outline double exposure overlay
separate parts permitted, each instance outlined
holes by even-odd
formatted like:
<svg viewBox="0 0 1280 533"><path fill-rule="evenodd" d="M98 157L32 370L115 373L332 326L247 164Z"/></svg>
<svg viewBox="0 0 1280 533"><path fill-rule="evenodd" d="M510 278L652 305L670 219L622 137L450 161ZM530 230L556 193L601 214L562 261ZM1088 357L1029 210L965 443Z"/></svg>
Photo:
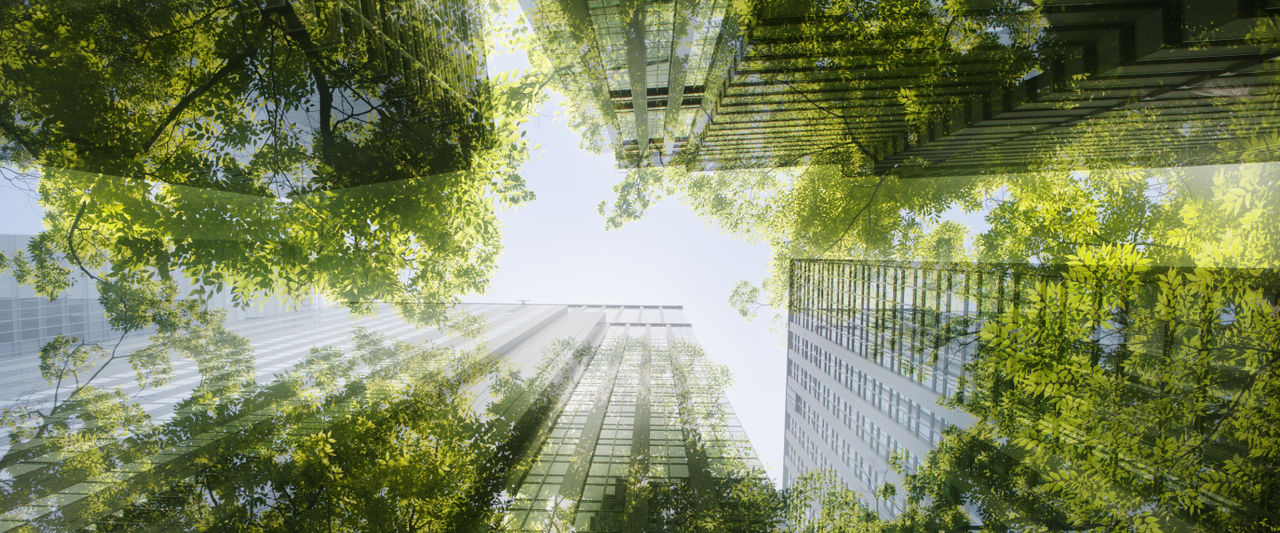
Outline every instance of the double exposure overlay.
<svg viewBox="0 0 1280 533"><path fill-rule="evenodd" d="M1267 0L19 0L0 3L0 330L0 531L792 532L879 531L1280 531L1280 4ZM760 270L742 281L741 257L695 241L750 249ZM585 225L608 234L588 241Z"/></svg>

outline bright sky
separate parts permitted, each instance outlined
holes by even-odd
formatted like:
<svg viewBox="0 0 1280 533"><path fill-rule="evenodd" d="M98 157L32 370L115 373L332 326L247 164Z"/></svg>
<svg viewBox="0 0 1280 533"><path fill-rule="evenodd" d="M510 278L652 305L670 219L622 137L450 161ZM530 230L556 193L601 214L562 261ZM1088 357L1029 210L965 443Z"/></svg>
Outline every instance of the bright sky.
<svg viewBox="0 0 1280 533"><path fill-rule="evenodd" d="M670 199L653 207L643 219L609 232L596 209L598 202L612 199L612 186L623 178L611 154L593 155L579 149L579 136L554 116L555 103L545 106L542 117L528 124L528 136L544 148L524 168L522 174L538 198L533 202L501 212L504 248L488 294L464 300L512 302L523 298L535 303L575 303L683 305L703 348L712 359L729 367L736 379L727 393L760 457L775 481L781 477L785 383L785 331L770 332L768 310L763 310L754 322L746 322L727 302L733 286L739 280L761 281L768 274L768 248L762 244L749 244L724 236L693 215L688 208Z"/></svg>
<svg viewBox="0 0 1280 533"><path fill-rule="evenodd" d="M700 343L710 358L729 367L735 379L727 393L759 457L776 484L781 480L784 424L786 351L785 329L770 330L771 310L762 309L752 323L744 319L727 302L733 286L742 279L758 284L767 276L770 256L767 245L747 242L721 234L677 201L669 199L651 207L642 219L608 232L597 207L601 201L613 201L612 187L623 179L612 154L590 154L580 148L580 136L555 116L561 99L558 93L526 127L530 140L543 146L521 170L529 188L538 196L533 202L501 212L504 248L489 290L483 295L467 297L467 301L513 302L524 298L533 303L574 303L682 305ZM523 52L489 57L490 73L529 67Z"/></svg>

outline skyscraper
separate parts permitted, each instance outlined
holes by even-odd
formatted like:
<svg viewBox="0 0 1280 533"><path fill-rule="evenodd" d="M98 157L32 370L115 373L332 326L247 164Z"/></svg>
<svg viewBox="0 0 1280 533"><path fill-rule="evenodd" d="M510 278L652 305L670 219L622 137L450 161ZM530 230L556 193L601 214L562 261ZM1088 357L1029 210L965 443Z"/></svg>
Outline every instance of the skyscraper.
<svg viewBox="0 0 1280 533"><path fill-rule="evenodd" d="M679 153L692 136L696 136L714 111L711 107L724 83L735 52L737 22L725 16L726 0L688 2L662 2L638 0L521 0L522 6L538 36L539 44L556 68L558 82L564 83L570 98L582 98L607 131L600 132L613 142L619 167L660 166Z"/></svg>
<svg viewBox="0 0 1280 533"><path fill-rule="evenodd" d="M546 531L550 524L576 527L578 531L640 531L651 516L636 485L639 480L652 485L687 486L692 490L728 476L761 475L760 466L731 408L722 395L723 377L703 356L682 309L670 306L573 306L565 316L595 317L589 336L594 347L589 358L582 359L575 383L567 383L558 409L551 415L528 451L533 461L527 472L516 472L512 479L515 497L506 527L510 531Z"/></svg>
<svg viewBox="0 0 1280 533"><path fill-rule="evenodd" d="M4 469L12 479L3 499L2 530L31 524L62 528L190 523L197 514L165 492L170 485L208 479L209 458L229 453L252 458L258 432L277 431L286 420L304 434L327 431L363 405L347 396L362 388L328 386L390 379L411 382L431 372L471 372L455 365L472 354L495 373L457 379L475 399L472 409L502 428L495 438L504 443L487 461L492 479L509 495L502 526L511 531L540 530L552 522L573 524L581 531L612 531L643 526L650 517L641 486L702 486L733 476L763 478L763 472L722 393L724 374L703 357L680 306L607 306L470 304L456 307L457 325L425 328L404 322L387 309L372 317L354 317L338 307L233 319L227 326L249 340L251 347L198 344L211 354L173 355L171 378L146 387L123 362L94 378L95 388L118 388L151 417L134 431L166 436L160 449L103 439L103 446L121 448L128 461L86 479L72 464L90 451L65 449L46 439L22 439L4 454ZM6 405L44 408L59 401L53 387L27 381ZM309 402L322 402L319 413L300 422L280 413ZM247 364L248 384L226 389L227 373ZM155 348L145 339L131 339L120 345L121 354ZM10 365L40 366L36 356L11 360ZM481 504L501 497L497 494L467 494ZM391 341L409 352L379 348L376 339ZM362 395L397 394L375 387ZM476 526L463 517L456 527Z"/></svg>
<svg viewBox="0 0 1280 533"><path fill-rule="evenodd" d="M713 0L692 3L632 2L526 2L521 2L567 82L584 87L605 126L617 136L619 167L687 165L695 169L784 166L839 149L857 149L879 174L895 169L913 175L963 174L994 167L1017 169L1030 157L1069 141L1076 126L1104 123L1120 128L1146 116L1152 123L1126 132L1128 142L1093 145L1092 160L1126 157L1134 146L1158 145L1200 165L1233 162L1235 155L1212 150L1220 140L1269 130L1280 112L1270 97L1278 39L1272 25L1275 9L1257 1L1228 6L1213 2L1091 2L1051 0L1034 9L1015 2L973 1L953 11L926 2L881 9L869 5L832 7L806 0L757 3L742 13Z"/></svg>
<svg viewBox="0 0 1280 533"><path fill-rule="evenodd" d="M1153 265L1130 246L1083 249L1070 265L1035 265L835 260L793 260L791 268L784 487L810 470L830 470L882 515L896 515L904 505L903 474L915 472L951 426L969 427L981 420L982 428L1034 427L1023 442L1000 451L1001 461L1022 461L1022 453L1062 442L1054 457L1095 454L1124 458L1125 468L1155 468L1156 460L1133 458L1103 430L1138 433L1186 423L1181 414L1151 421L1150 405L1212 380L1211 403L1245 396L1257 380L1231 362L1275 341L1266 321L1274 317L1277 281L1274 268L1196 268ZM1109 419L1038 428L1042 416L1023 406L1041 401L1075 407L1096 401ZM1207 464L1249 447L1238 437L1223 437L1213 427L1191 425L1179 429L1206 448ZM1123 388L1146 382L1177 392L1152 394L1146 387L1131 397L1103 391L1101 382ZM1195 368L1196 358L1219 373L1208 379L1184 368ZM1014 383L1030 388L1023 405L1013 405ZM1169 304L1180 298L1198 302L1182 316ZM896 495L880 490L886 482L897 486ZM939 461L975 461L944 454ZM973 434L951 442L962 449ZM1066 412L1095 413L1067 406ZM1095 382L1078 375L1105 376ZM974 481L961 475L956 482Z"/></svg>
<svg viewBox="0 0 1280 533"><path fill-rule="evenodd" d="M1203 151L1222 135L1228 109L1237 109L1238 119L1255 128L1274 122L1277 111L1263 88L1275 82L1268 61L1276 55L1274 31L1268 32L1267 20L1275 14L1258 2L1229 6L1212 2L1104 3L1054 0L1022 13L998 2L972 2L964 13L917 13L916 17L936 16L936 30L904 24L884 48L876 48L875 36L848 35L858 23L844 23L808 2L770 3L759 8L743 40L742 51L712 121L696 143L702 160L749 165L790 164L811 153L857 141L881 173L908 162L930 164L930 172L967 172L997 164L1015 166L1028 156L1064 140L1073 126L1096 120L1125 120L1127 113L1158 113L1162 118L1123 145L1099 146L1093 158L1119 157L1134 144L1177 141L1177 147L1207 163L1230 161L1230 157ZM892 51L918 45L913 39L942 39L930 46L950 49L954 56L939 58L946 74L941 84L919 73L930 68L931 52L919 50L898 66ZM958 41L957 16L981 20L994 39L975 45ZM999 72L1000 64L1013 61L1020 45L1041 55L1038 68L1027 73ZM1017 26L1045 25L1043 40L1033 47L1009 42ZM903 100L938 108L915 118ZM1207 133L1184 135L1189 125L1204 127ZM853 17L893 16L869 11L849 14Z"/></svg>
<svg viewBox="0 0 1280 533"><path fill-rule="evenodd" d="M0 382L16 388L39 380L32 374L36 369L28 363L36 356L44 342L60 334L74 337L87 342L105 341L114 334L100 302L98 290L94 282L78 271L71 271L72 286L55 299L39 297L32 288L18 283L8 271L0 275L0 365L7 365L11 368ZM210 306L225 311L231 320L273 317L295 311L308 311L320 305L316 298L306 298L295 308L276 299L268 299L244 308L234 306L227 294L216 294L211 297ZM0 234L0 254L9 259L25 252L32 235ZM179 291L186 292L191 290L190 283L178 274Z"/></svg>
<svg viewBox="0 0 1280 533"><path fill-rule="evenodd" d="M940 440L946 426L972 424L971 415L939 403L940 399L956 393L964 366L975 346L963 338L949 339L948 332L975 327L980 309L1000 305L1002 279L987 279L947 265L864 261L795 260L791 266L783 484L790 487L803 472L833 469L847 486L862 493L866 502L885 515L895 515L901 508L903 495L883 501L874 495L884 483L900 484L902 476L889 466L898 459L911 472ZM985 280L994 299L984 300L967 296L979 294Z"/></svg>

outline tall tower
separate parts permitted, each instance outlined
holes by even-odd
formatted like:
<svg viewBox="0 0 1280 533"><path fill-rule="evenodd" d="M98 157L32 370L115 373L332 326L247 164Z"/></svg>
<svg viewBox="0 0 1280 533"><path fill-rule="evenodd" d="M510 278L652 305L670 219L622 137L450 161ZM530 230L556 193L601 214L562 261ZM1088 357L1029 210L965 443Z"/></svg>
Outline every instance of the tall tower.
<svg viewBox="0 0 1280 533"><path fill-rule="evenodd" d="M590 355L581 359L574 377L565 383L562 398L526 451L532 460L529 470L512 472L513 500L505 529L509 531L547 531L549 527L575 527L577 531L640 531L658 509L650 509L637 484L677 486L696 491L731 476L762 476L762 469L732 409L723 396L724 375L705 359L680 306L573 306L568 315L599 317L591 333Z"/></svg>
<svg viewBox="0 0 1280 533"><path fill-rule="evenodd" d="M1277 53L1276 7L1259 2L1223 3L1208 1L1134 3L1051 0L1036 4L977 0L952 13L923 3L880 10L869 2L845 12L824 11L821 3L798 0L760 3L740 35L728 82L709 106L716 113L691 143L701 168L786 166L835 150L857 148L877 174L894 170L911 176L962 175L995 168L1017 170L1030 157L1073 141L1075 126L1096 124L1125 129L1124 142L1093 145L1092 161L1130 157L1134 146L1159 145L1203 165L1236 162L1239 155L1213 149L1220 140L1267 130L1280 113L1272 97ZM1150 118L1150 125L1132 127L1138 118Z"/></svg>
<svg viewBox="0 0 1280 533"><path fill-rule="evenodd" d="M1266 373L1235 362L1259 355L1275 342L1276 269L1192 267L1155 265L1125 245L1078 252L1080 260L1065 264L944 263L861 260L793 260L791 267L784 486L793 486L800 475L811 470L831 470L884 517L900 513L906 490L880 491L886 482L902 488L903 474L914 473L942 439L944 429L981 424L982 430L952 441L954 451L973 439L991 439L1001 460L1021 461L1026 454L1037 452L1060 455L1100 453L1129 457L1129 465L1162 465L1160 455L1188 456L1177 447L1167 451L1146 444L1140 437L1215 410L1220 402L1242 398ZM1214 428L1190 425L1184 429L1195 449L1212 449L1201 462L1168 476L1191 479L1199 472L1222 468L1255 444L1237 434L1225 435ZM1212 400L1165 413L1156 407L1197 387L1216 387ZM962 489L969 514L979 516L979 505L990 511L986 488ZM952 471L953 481L981 486L989 474ZM1079 418L1045 429L1038 422L1072 414ZM1221 505L1237 513L1254 512L1235 502ZM1142 394L1124 395L1135 383L1143 383ZM958 456L947 454L939 457L943 469ZM1062 471L1081 472L1089 467L1065 466ZM1079 405L1104 405L1095 412ZM958 459L963 466L982 459Z"/></svg>
<svg viewBox="0 0 1280 533"><path fill-rule="evenodd" d="M386 306L374 316L352 316L344 309L319 307L298 312L232 318L226 326L248 342L197 333L161 341L171 352L170 379L140 380L124 361L108 365L92 379L100 401L123 403L148 417L142 424L102 423L90 435L111 459L86 469L82 465L101 451L77 446L77 428L62 428L41 437L0 435L13 444L0 455L9 483L0 495L0 531L31 526L63 530L90 527L188 527L182 524L233 524L238 515L220 509L251 497L235 483L260 488L259 471L286 459L271 447L328 434L380 402L394 403L417 387L459 387L447 395L465 398L499 448L477 452L486 469L478 480L448 489L476 504L478 513L452 516L452 529L486 528L483 518L496 515L506 531L526 531L573 525L580 531L616 531L643 527L664 508L650 499L679 490L704 495L730 478L764 482L763 470L722 392L728 375L703 355L679 306L463 304L454 309L457 322L449 327L425 327L405 322ZM48 411L68 396L29 371L27 380L13 384L4 406ZM156 340L137 334L122 341L116 351L123 356L156 349ZM188 500L172 489L179 485L229 491L216 498ZM101 412L98 407L73 405L54 410L77 418ZM239 482L219 464L252 465L257 460L268 466L249 467ZM29 355L6 362L13 367L40 367L39 356ZM288 475L271 479L272 488L300 482ZM462 443L480 436L452 435Z"/></svg>
<svg viewBox="0 0 1280 533"><path fill-rule="evenodd" d="M555 66L557 79L572 98L584 99L606 131L594 132L608 136L615 150L619 168L666 165L707 123L736 53L738 24L725 16L727 0L707 0L668 2L645 0L520 0L546 54Z"/></svg>
<svg viewBox="0 0 1280 533"><path fill-rule="evenodd" d="M805 471L830 469L883 515L894 516L902 506L901 496L884 502L873 495L883 483L900 484L903 476L890 468L890 461L898 457L909 473L939 441L946 426L972 424L970 414L938 404L940 399L956 392L963 367L975 347L940 334L949 325L976 324L980 304L993 305L967 296L977 289L978 278L944 264L925 265L905 263L860 261L797 260L792 261L787 364L787 401L784 449L783 487L791 486Z"/></svg>

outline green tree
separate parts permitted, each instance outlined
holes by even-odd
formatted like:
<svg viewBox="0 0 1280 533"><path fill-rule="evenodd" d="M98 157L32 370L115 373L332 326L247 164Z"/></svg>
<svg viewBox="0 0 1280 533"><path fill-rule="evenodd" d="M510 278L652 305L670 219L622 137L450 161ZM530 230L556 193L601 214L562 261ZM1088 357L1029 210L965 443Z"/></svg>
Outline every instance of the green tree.
<svg viewBox="0 0 1280 533"><path fill-rule="evenodd" d="M857 533L882 531L884 524L876 514L863 503L859 494L841 485L834 472L815 470L802 474L793 486L785 491L785 513L788 530L799 533L822 532Z"/></svg>
<svg viewBox="0 0 1280 533"><path fill-rule="evenodd" d="M221 312L210 312L197 302L185 300L167 309L153 308L157 315L167 312L167 316L141 325L134 323L134 329L149 325L155 328L148 342L137 348L121 350L121 345L133 328L125 328L119 340L108 346L59 335L41 348L40 371L53 390L50 401L19 404L4 409L1 420L9 441L0 465L9 475L0 486L0 505L21 517L21 508L40 507L41 501L59 502L53 513L36 512L30 526L39 530L62 530L83 516L110 510L117 500L130 494L125 484L113 483L121 472L137 472L143 463L172 443L135 398L141 392L165 386L173 377L172 362L177 357L195 362L199 376L192 398L229 397L254 386L253 359L246 340L223 328ZM107 369L118 370L126 363L133 369L135 394L127 394L123 387L104 387L100 378ZM151 303L134 301L134 307Z"/></svg>
<svg viewBox="0 0 1280 533"><path fill-rule="evenodd" d="M157 465L132 483L127 497L116 500L118 512L94 516L98 529L125 530L140 528L218 529L231 531L320 530L406 531L453 531L456 518L478 506L488 512L492 493L473 501L499 442L496 424L472 410L474 384L492 378L496 366L480 353L424 348L401 343L390 344L373 334L357 331L353 348L348 353L329 347L313 349L306 359L275 382L234 395L192 396L178 408L184 415L160 428L159 438L189 447L182 457Z"/></svg>
<svg viewBox="0 0 1280 533"><path fill-rule="evenodd" d="M707 485L692 483L671 484L659 482L645 485L643 490L650 517L646 525L651 531L674 532L711 532L716 531L749 532L781 531L783 499L781 495L761 473L744 470L734 475L713 478Z"/></svg>
<svg viewBox="0 0 1280 533"><path fill-rule="evenodd" d="M500 244L493 203L517 204L532 197L515 171L528 154L520 128L539 101L544 75L486 79L481 23L495 14L461 3L396 3L377 24L404 28L406 37L370 30L344 2L292 3L227 0L180 4L139 0L128 2L13 3L0 10L0 153L7 165L38 169L47 230L28 250L38 290L51 297L69 284L63 262L104 283L150 275L166 281L180 271L195 282L198 294L226 290L240 303L270 293L302 298L314 289L359 311L381 301L400 302L407 315L438 315L441 308L414 304L451 302L458 294L483 288ZM456 22L454 31L441 31L439 19Z"/></svg>
<svg viewBox="0 0 1280 533"><path fill-rule="evenodd" d="M1028 271L1005 309L980 325L978 349L966 371L967 384L954 401L979 419L974 428L951 431L907 484L911 508L901 519L918 524L954 524L966 504L976 507L984 528L999 529L1256 530L1275 530L1280 479L1275 476L1280 447L1273 409L1277 390L1275 269L1151 268L1151 260L1130 244L1079 249L1063 270Z"/></svg>

